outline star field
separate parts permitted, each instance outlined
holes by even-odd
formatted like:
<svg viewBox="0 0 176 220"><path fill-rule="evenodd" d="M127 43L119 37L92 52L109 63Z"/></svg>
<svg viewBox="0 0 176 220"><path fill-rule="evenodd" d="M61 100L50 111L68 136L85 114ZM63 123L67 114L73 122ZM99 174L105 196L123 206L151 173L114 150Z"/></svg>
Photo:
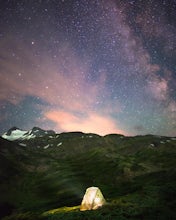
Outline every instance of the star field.
<svg viewBox="0 0 176 220"><path fill-rule="evenodd" d="M110 133L120 133L126 135L136 135L151 134L169 136L176 136L176 24L175 20L176 12L176 0L159 0L155 1L129 0L121 1L114 0L106 1L94 0L90 1L84 0L69 0L50 1L44 0L18 1L1 1L0 16L0 133L4 132L12 126L16 126L23 129L29 129L36 126L46 129L53 129L58 132L69 131L79 131L97 133L103 135Z"/></svg>

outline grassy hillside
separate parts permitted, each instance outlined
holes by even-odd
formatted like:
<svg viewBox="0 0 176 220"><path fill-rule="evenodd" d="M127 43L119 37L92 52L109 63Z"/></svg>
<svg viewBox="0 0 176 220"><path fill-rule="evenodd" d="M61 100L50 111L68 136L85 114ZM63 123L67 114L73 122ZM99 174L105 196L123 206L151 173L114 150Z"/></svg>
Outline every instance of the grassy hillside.
<svg viewBox="0 0 176 220"><path fill-rule="evenodd" d="M2 219L61 219L124 219L175 219L176 215L173 208L176 207L176 138L160 137L149 135L145 136L127 137L113 134L103 137L93 134L84 134L80 132L72 132L68 133L56 134L15 143L0 138L0 214ZM93 211L80 212L79 207L86 188L91 186L98 186L101 190L107 202L106 206L99 210Z"/></svg>

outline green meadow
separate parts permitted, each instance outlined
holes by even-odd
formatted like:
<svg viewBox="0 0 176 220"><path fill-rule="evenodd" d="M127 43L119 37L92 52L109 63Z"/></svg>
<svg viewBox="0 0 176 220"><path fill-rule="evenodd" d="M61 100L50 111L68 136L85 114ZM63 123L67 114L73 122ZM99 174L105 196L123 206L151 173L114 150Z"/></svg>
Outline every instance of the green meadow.
<svg viewBox="0 0 176 220"><path fill-rule="evenodd" d="M176 219L176 153L176 138L152 136L152 135L129 137L113 134L102 137L94 134L86 134L79 132L66 133L49 135L28 140L12 142L0 138L0 218L4 220L35 220L39 219L54 220L70 219L81 220L106 220L110 219L127 220L125 219L136 220L140 219L153 220ZM86 189L91 186L96 186L100 188L106 200L106 205L97 210L80 212L79 208Z"/></svg>

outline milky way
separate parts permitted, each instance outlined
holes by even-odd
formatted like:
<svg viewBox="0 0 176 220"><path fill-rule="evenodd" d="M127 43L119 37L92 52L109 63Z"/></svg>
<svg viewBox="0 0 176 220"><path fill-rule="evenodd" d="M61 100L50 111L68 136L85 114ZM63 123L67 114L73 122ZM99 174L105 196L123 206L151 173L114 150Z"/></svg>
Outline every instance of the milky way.
<svg viewBox="0 0 176 220"><path fill-rule="evenodd" d="M39 0L23 1L3 0L0 7L0 130L1 134L11 127L16 126L23 129L29 129L36 126L46 129L53 129L58 132L69 131L76 131L91 132L103 135L110 133L120 133L126 135L140 135L149 134L171 136L176 136L176 24L175 20L176 14L176 0L143 1L137 0L130 1L100 0L61 0L55 1Z"/></svg>

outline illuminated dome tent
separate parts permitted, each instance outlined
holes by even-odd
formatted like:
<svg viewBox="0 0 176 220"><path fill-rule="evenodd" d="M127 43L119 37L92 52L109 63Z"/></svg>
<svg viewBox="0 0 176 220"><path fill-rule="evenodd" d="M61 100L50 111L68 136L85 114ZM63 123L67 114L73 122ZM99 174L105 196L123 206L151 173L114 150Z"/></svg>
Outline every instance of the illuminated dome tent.
<svg viewBox="0 0 176 220"><path fill-rule="evenodd" d="M88 187L86 191L81 204L80 211L90 210L94 210L99 208L105 204L106 202L103 196L103 195L98 187Z"/></svg>

